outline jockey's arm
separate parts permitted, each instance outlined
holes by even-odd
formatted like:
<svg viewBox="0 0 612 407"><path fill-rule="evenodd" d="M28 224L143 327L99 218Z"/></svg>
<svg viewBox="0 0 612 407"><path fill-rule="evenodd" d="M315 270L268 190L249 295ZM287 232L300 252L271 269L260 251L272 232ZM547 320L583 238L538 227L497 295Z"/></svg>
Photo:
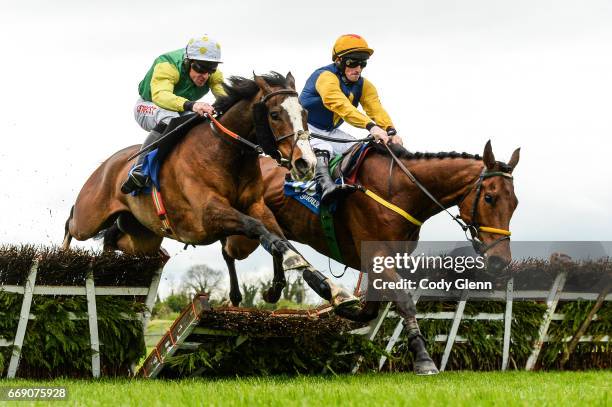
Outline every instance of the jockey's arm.
<svg viewBox="0 0 612 407"><path fill-rule="evenodd" d="M316 89L320 96L325 107L347 122L355 127L362 128L366 128L372 121L370 118L358 110L344 94L341 89L338 77L331 72L321 72L315 84Z"/></svg>
<svg viewBox="0 0 612 407"><path fill-rule="evenodd" d="M209 86L215 98L222 96L227 96L223 85L224 80L223 73L218 70L212 74L208 80Z"/></svg>
<svg viewBox="0 0 612 407"><path fill-rule="evenodd" d="M364 78L362 94L360 102L364 109L367 115L373 119L377 126L388 132L393 131L388 134L391 136L396 134L394 126L389 115L383 107L380 100L377 90L371 82ZM392 142L403 144L401 139L398 135L395 139L391 138Z"/></svg>
<svg viewBox="0 0 612 407"><path fill-rule="evenodd" d="M176 67L170 63L162 62L155 66L151 80L151 95L153 103L162 108L173 111L180 112L184 112L184 103L189 100L174 94L174 85L179 82L180 74Z"/></svg>
<svg viewBox="0 0 612 407"><path fill-rule="evenodd" d="M362 94L360 102L368 116L372 118L375 123L384 130L387 130L394 127L390 117L381 104L377 90L371 82L364 78Z"/></svg>

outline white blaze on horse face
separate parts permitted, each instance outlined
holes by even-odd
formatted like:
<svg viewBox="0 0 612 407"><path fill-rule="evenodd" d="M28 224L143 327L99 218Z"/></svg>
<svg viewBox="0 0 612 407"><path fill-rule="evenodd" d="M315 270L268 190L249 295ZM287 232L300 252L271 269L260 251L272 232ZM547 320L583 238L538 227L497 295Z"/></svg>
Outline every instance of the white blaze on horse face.
<svg viewBox="0 0 612 407"><path fill-rule="evenodd" d="M288 114L293 127L293 130L296 138L300 130L303 134L307 134L307 129L304 129L302 119L302 113L303 109L297 97L288 97L280 104ZM300 150L302 154L302 158L308 162L309 166L314 167L316 163L316 159L307 137L297 139L296 145Z"/></svg>

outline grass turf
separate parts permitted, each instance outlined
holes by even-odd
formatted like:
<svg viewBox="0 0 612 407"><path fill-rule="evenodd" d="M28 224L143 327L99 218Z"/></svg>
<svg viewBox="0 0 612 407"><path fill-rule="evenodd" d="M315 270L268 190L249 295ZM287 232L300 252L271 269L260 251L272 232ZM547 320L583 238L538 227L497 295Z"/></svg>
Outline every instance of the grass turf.
<svg viewBox="0 0 612 407"><path fill-rule="evenodd" d="M186 379L178 381L146 380L55 380L47 382L38 382L22 380L0 380L0 386L65 386L69 393L68 402L51 402L51 405L99 406L108 405L115 407L132 405L161 406L206 406L210 405L229 406L333 406L337 405L358 406L401 406L410 405L433 406L473 406L477 405L496 406L554 406L573 405L608 406L612 404L611 395L612 372L592 371L588 372L549 372L543 373L521 372L447 372L434 377L418 377L412 374L371 374L331 376L261 377L219 379ZM35 403L21 401L20 406Z"/></svg>

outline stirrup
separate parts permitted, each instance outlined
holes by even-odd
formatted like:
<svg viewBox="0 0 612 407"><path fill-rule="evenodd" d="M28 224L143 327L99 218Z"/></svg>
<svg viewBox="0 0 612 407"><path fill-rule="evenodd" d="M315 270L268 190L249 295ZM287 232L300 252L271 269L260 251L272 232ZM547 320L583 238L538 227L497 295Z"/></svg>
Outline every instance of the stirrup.
<svg viewBox="0 0 612 407"><path fill-rule="evenodd" d="M343 197L356 191L357 187L353 185L349 184L335 184L334 183L335 187L334 187L322 192L321 202L325 204L331 203L338 200Z"/></svg>

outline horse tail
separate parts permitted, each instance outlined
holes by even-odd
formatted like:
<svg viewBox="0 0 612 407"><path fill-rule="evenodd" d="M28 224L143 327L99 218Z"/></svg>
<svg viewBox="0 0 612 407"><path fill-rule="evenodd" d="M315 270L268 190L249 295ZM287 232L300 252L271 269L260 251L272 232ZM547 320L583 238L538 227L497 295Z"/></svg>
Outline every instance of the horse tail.
<svg viewBox="0 0 612 407"><path fill-rule="evenodd" d="M74 211L74 204L71 208L69 216L65 223L65 233L63 242L62 247L65 251L66 250L70 247L71 239L72 241L72 236L70 233L69 228L70 220L72 219Z"/></svg>

